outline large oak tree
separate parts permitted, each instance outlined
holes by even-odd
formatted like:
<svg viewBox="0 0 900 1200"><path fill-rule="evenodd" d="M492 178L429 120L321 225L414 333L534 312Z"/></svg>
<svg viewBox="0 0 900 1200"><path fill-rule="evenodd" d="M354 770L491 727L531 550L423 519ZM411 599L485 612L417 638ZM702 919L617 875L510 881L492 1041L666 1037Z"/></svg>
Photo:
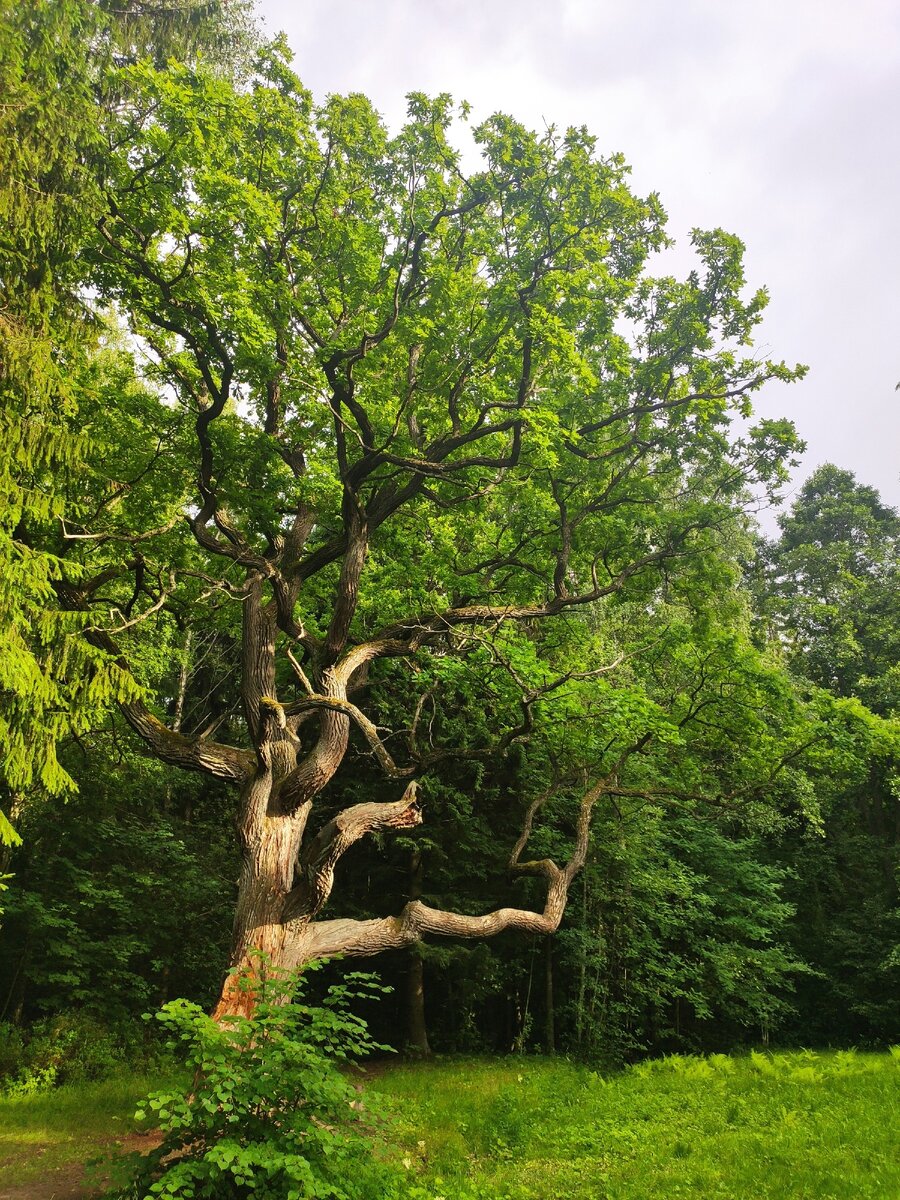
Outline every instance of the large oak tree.
<svg viewBox="0 0 900 1200"><path fill-rule="evenodd" d="M210 726L186 734L147 698L126 697L122 711L148 748L164 762L207 774L240 788L243 859L231 961L241 967L260 949L281 966L410 945L427 933L475 938L512 927L546 934L559 926L571 880L584 861L592 808L602 795L626 790L628 761L649 744L653 730L607 740L584 780L567 861L523 861L530 831L552 784L534 791L510 859L512 870L544 879L543 910L507 907L474 917L411 901L401 912L357 920L324 917L340 857L366 835L415 828L423 819L418 779L449 756L483 756L529 736L537 703L563 678L586 682L611 664L593 660L561 672L508 673L521 684L515 712L497 713L494 745L451 746L429 736L423 716L441 670L467 671L467 647L518 634L540 660L542 631L622 597L651 608L657 589L700 563L753 487L778 482L793 434L784 422L730 430L762 384L797 373L749 349L766 294L744 297L741 242L720 231L693 234L697 266L684 280L650 275L647 261L667 245L661 203L632 194L623 160L602 157L585 129L535 134L499 114L473 129L468 158L452 146L450 99L412 96L407 124L393 137L360 95L313 103L277 44L266 48L244 87L200 69L139 63L123 68L128 100L108 132L98 230L83 259L94 297L115 308L145 366L143 388L112 368L86 375L79 418L95 451L82 497L71 501L61 542L59 595L115 669L142 680L146 637L157 645L175 617L183 628L239 623L234 664L242 710L225 741ZM323 819L321 797L353 740L363 744L402 794L387 802L361 801ZM373 679L405 668L409 718L403 740L388 739L368 705ZM225 1016L247 1001L229 982L217 1011Z"/></svg>

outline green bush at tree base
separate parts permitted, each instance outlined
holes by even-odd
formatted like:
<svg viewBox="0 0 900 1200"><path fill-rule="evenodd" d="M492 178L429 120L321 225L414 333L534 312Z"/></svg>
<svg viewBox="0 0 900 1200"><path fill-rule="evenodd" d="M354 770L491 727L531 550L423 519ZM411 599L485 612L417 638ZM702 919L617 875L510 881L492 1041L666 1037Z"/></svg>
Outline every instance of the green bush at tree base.
<svg viewBox="0 0 900 1200"><path fill-rule="evenodd" d="M153 1092L135 1114L138 1121L149 1120L163 1132L162 1142L146 1155L136 1154L127 1162L132 1178L114 1194L122 1200L165 1198L284 1200L368 1200L401 1195L402 1172L371 1154L376 1118L344 1067L358 1057L387 1049L371 1039L364 1021L349 1011L349 1002L384 990L371 977L356 973L330 988L322 1005L300 1003L302 983L298 976L273 972L260 960L260 976L242 978L241 985L254 993L254 1015L234 1018L220 1026L198 1006L185 1000L169 1001L156 1016L169 1035L168 1045L194 1074L192 1090Z"/></svg>

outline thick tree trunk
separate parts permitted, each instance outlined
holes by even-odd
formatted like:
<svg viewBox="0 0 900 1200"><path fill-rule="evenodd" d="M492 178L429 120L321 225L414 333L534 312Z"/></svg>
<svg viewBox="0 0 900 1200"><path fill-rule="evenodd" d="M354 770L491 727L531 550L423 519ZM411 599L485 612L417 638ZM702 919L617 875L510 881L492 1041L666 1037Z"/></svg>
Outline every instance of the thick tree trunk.
<svg viewBox="0 0 900 1200"><path fill-rule="evenodd" d="M271 973L279 974L296 969L301 959L300 922L285 923L285 905L294 883L294 876L308 812L308 805L289 815L269 815L273 789L271 771L260 771L244 791L242 824L243 856L233 928L229 973L225 980L221 996L212 1014L219 1021L235 1016L250 1016L255 1006L257 992L252 982Z"/></svg>
<svg viewBox="0 0 900 1200"><path fill-rule="evenodd" d="M311 799L278 816L279 792L272 772L262 768L244 790L242 829L244 852L233 931L230 971L212 1016L219 1021L252 1014L259 989L253 983L269 974L282 975L316 959L344 952L345 945L323 947L319 931L333 923L315 921L315 917L327 902L333 886L335 865L347 848L364 835L382 829L406 829L421 823L417 784L410 784L399 801L382 804L359 804L344 810L303 843Z"/></svg>

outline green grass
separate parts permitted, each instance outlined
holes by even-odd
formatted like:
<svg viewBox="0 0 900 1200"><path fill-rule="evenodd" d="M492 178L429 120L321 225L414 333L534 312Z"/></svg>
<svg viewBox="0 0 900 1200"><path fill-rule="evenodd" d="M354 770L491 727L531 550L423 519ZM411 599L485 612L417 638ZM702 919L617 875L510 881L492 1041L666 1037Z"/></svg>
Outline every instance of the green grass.
<svg viewBox="0 0 900 1200"><path fill-rule="evenodd" d="M667 1059L644 1064L607 1078L572 1064L542 1060L472 1061L393 1069L374 1085L398 1115L410 1177L415 1177L421 1198L516 1200L660 1200L681 1197L739 1200L900 1200L900 1054L895 1056L851 1053Z"/></svg>
<svg viewBox="0 0 900 1200"><path fill-rule="evenodd" d="M756 1054L748 1057L673 1058L647 1063L608 1077L563 1061L528 1059L446 1061L431 1065L396 1065L368 1085L392 1110L411 1200L676 1200L900 1200L900 1054ZM67 1086L38 1095L0 1099L0 1179L23 1184L92 1158L133 1131L132 1113L145 1092L178 1083L170 1077L124 1074L114 1081Z"/></svg>
<svg viewBox="0 0 900 1200"><path fill-rule="evenodd" d="M83 1164L135 1131L132 1118L138 1100L148 1092L169 1083L159 1075L124 1072L117 1078L100 1082L71 1084L31 1095L0 1098L0 1179L11 1184L24 1184L51 1174L72 1164Z"/></svg>

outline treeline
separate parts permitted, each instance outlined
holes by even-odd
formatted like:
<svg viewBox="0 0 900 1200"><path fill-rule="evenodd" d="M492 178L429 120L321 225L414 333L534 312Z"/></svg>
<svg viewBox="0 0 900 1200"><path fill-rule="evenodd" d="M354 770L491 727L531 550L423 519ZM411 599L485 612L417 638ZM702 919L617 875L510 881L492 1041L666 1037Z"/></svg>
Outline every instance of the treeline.
<svg viewBox="0 0 900 1200"><path fill-rule="evenodd" d="M286 46L256 37L241 5L42 0L2 11L0 197L8 228L0 247L0 493L0 740L3 750L0 1012L11 1044L34 1021L62 1030L76 1008L110 1029L178 994L211 1006L222 1020L252 1004L224 969L294 968L328 957L335 972L369 959L394 990L375 1018L377 1036L414 1051L544 1049L610 1061L674 1049L717 1049L753 1041L871 1043L897 1039L898 514L833 465L814 473L767 543L746 513L756 497L776 501L801 442L788 421L748 423L756 390L803 372L751 352L766 293L746 294L740 240L720 230L694 232L695 268L683 279L650 276L647 264L667 239L659 198L633 195L621 157L603 157L585 129L536 133L499 114L473 129L482 163L466 176L451 137L455 112L448 97L411 96L407 124L390 134L363 96L314 101L293 71Z"/></svg>

